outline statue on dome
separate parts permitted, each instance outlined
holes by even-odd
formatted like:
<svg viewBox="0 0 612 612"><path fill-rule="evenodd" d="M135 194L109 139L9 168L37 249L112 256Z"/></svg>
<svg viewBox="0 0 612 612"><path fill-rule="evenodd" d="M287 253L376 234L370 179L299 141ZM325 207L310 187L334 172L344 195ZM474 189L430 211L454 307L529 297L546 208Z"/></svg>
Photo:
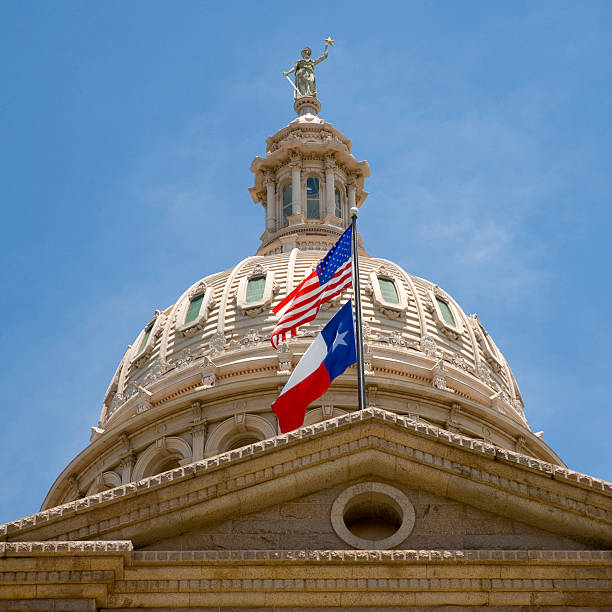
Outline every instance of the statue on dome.
<svg viewBox="0 0 612 612"><path fill-rule="evenodd" d="M308 46L301 51L302 59L298 60L291 69L283 74L289 81L292 85L294 89L294 99L305 97L317 97L316 82L315 80L314 67L328 57L328 46L333 45L334 41L329 37L325 41L325 46L323 55L315 60L311 59L312 51ZM288 75L295 72L295 83L291 81Z"/></svg>

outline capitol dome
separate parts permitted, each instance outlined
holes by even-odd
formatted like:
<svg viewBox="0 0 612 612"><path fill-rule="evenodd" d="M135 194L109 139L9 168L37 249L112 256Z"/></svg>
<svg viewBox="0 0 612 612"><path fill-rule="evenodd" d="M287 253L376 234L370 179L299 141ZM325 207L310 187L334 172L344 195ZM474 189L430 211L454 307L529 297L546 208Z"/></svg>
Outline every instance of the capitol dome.
<svg viewBox="0 0 612 612"><path fill-rule="evenodd" d="M312 339L351 294L350 289L324 307L314 322L299 329L298 335L274 349L269 340L276 318L271 309L309 273L350 223L349 210L366 202L364 183L370 172L367 162L358 160L351 154L352 142L319 116L319 101L304 97L296 103L297 118L268 139L265 157L256 157L251 166L255 179L249 195L265 210L265 227L258 250L230 269L197 280L167 309L155 312L131 342L107 388L98 425L92 428L91 444L72 461L54 483L43 504L43 510L278 435L278 420L270 407ZM367 406L405 415L423 423L562 466L560 458L528 427L521 395L508 363L477 316L467 314L445 290L383 258L369 255L359 238ZM333 382L328 392L307 409L305 426L357 410L357 378L354 366Z"/></svg>

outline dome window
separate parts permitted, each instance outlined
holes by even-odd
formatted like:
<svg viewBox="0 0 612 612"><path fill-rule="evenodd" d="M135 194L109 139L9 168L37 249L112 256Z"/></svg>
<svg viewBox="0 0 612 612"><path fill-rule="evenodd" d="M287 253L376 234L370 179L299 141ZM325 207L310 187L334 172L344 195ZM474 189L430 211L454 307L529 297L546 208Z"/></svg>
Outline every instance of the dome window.
<svg viewBox="0 0 612 612"><path fill-rule="evenodd" d="M308 177L306 184L306 199L307 219L320 219L320 198L319 179L315 177Z"/></svg>
<svg viewBox="0 0 612 612"><path fill-rule="evenodd" d="M393 304L399 304L399 298L396 286L394 281L390 279L378 277L378 282L380 287L381 293L383 300Z"/></svg>
<svg viewBox="0 0 612 612"><path fill-rule="evenodd" d="M251 303L259 301L263 298L264 294L266 279L266 275L261 275L249 279L247 285L246 295L245 299L246 303Z"/></svg>
<svg viewBox="0 0 612 612"><path fill-rule="evenodd" d="M187 300L183 301L177 316L177 331L184 336L192 336L203 329L205 323L210 309L212 308L212 298L213 290L204 281L200 281L187 293Z"/></svg>
<svg viewBox="0 0 612 612"><path fill-rule="evenodd" d="M288 219L292 214L292 189L291 185L286 185L282 191L282 210L283 226L288 226Z"/></svg>
<svg viewBox="0 0 612 612"><path fill-rule="evenodd" d="M131 360L135 363L136 367L140 367L144 361L149 356L153 349L155 338L161 334L161 328L160 324L165 317L160 318L161 312L156 310L154 315L150 322L146 325L134 343L135 351Z"/></svg>
<svg viewBox="0 0 612 612"><path fill-rule="evenodd" d="M377 270L370 273L370 281L365 291L371 296L374 304L382 313L391 318L400 318L408 309L408 298L405 290L403 284L396 279L392 270L389 267L382 265Z"/></svg>
<svg viewBox="0 0 612 612"><path fill-rule="evenodd" d="M153 324L150 324L145 330L144 334L140 343L138 350L139 354L145 348L150 338L151 332L152 332Z"/></svg>
<svg viewBox="0 0 612 612"><path fill-rule="evenodd" d="M274 296L279 290L278 286L274 279L274 271L269 271L260 264L256 264L251 270L250 273L240 279L236 296L237 305L242 314L250 316L256 316L268 310L272 302Z"/></svg>
<svg viewBox="0 0 612 612"><path fill-rule="evenodd" d="M452 312L447 302L443 300L436 296L436 301L442 317L446 323L452 326L457 326Z"/></svg>
<svg viewBox="0 0 612 612"><path fill-rule="evenodd" d="M334 214L337 218L342 218L341 195L339 187L335 187L334 196L335 205Z"/></svg>
<svg viewBox="0 0 612 612"><path fill-rule="evenodd" d="M438 287L438 286L434 286L428 290L429 301L426 307L432 315L435 323L442 333L452 340L457 340L460 336L464 329L461 323L460 313L457 308L446 294Z"/></svg>
<svg viewBox="0 0 612 612"><path fill-rule="evenodd" d="M204 296L203 294L195 297L190 300L185 320L185 323L189 323L197 319L203 302Z"/></svg>

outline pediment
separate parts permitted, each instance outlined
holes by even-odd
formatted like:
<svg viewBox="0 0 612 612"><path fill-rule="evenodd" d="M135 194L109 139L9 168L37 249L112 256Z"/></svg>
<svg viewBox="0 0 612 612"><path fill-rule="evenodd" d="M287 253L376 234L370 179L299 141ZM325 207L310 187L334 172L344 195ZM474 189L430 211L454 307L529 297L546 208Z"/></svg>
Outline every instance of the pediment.
<svg viewBox="0 0 612 612"><path fill-rule="evenodd" d="M612 485L556 466L382 410L372 408L351 413L255 444L79 500L0 526L0 540L13 541L78 540L132 540L136 548L173 546L177 539L198 536L211 529L228 529L228 522L259 522L263 534L275 518L264 518L286 507L312 496L330 496L352 483L368 481L387 483L420 501L415 506L418 515L427 505L438 518L446 544L436 544L415 526L413 545L422 542L424 547L452 546L450 536L460 537L496 535L497 539L482 540L482 547L507 548L519 541L508 537L517 533L532 537L533 544L546 549L545 538L556 538L556 548L579 548L583 545L608 547L612 544L611 513ZM478 520L490 522L491 533L468 533ZM320 545L310 536L310 547L325 548L327 534L321 532ZM462 512L464 533L459 533L455 512ZM465 541L461 547L479 548L478 541ZM286 549L291 547L277 538L276 545ZM227 537L225 548L234 548L231 540ZM411 546L409 538L401 545Z"/></svg>
<svg viewBox="0 0 612 612"><path fill-rule="evenodd" d="M140 549L157 551L206 550L244 550L259 551L282 550L340 550L354 547L365 537L374 535L381 540L386 534L379 531L389 526L389 534L397 527L385 520L384 509L374 503L361 508L372 515L370 521L364 520L352 523L355 540L346 540L336 527L338 521L344 521L343 513L338 513L338 501L345 495L349 502L354 490L359 491L372 482L366 478L337 485L307 495L269 506L262 510L245 514L236 513L233 517L217 522L206 522L201 526L194 526L186 532L152 542ZM588 546L575 539L563 536L423 490L387 482L383 485L406 496L403 510L409 507L412 514L406 537L401 537L392 548L405 550L586 550ZM378 545L374 543L359 546L370 550Z"/></svg>

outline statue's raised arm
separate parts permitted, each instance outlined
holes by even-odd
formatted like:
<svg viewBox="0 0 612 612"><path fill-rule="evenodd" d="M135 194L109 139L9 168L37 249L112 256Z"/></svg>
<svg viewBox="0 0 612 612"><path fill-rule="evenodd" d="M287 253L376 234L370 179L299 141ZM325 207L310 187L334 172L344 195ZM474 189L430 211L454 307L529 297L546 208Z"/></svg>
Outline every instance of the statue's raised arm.
<svg viewBox="0 0 612 612"><path fill-rule="evenodd" d="M328 45L326 42L323 55L315 60L314 61L314 65L316 65L323 61L323 60L327 59L328 55Z"/></svg>

